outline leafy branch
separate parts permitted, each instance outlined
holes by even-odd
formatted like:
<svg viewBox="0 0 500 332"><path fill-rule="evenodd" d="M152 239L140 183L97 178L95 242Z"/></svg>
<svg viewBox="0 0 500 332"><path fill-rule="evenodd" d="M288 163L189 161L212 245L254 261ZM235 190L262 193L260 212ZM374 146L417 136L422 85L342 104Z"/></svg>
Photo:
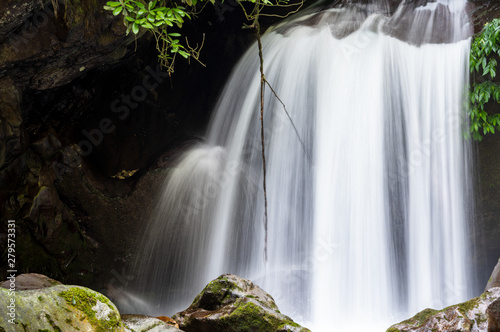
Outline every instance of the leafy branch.
<svg viewBox="0 0 500 332"><path fill-rule="evenodd" d="M117 1L108 1L104 9L112 11L114 16L122 14L127 36L131 32L135 35L139 34L141 28L151 32L155 37L159 60L162 65L167 68L168 72L173 72L174 61L177 55L187 59L192 58L199 61L200 50L203 46L203 41L201 46L191 47L186 39L185 46L180 40L181 34L177 32L171 32L171 29L182 28L186 19L191 19L192 13L186 7L167 0L157 0L146 2L139 0L121 0ZM197 4L198 0L182 0L183 3L192 8ZM216 0L209 0L213 4Z"/></svg>
<svg viewBox="0 0 500 332"><path fill-rule="evenodd" d="M486 79L483 83L473 83L469 92L469 98L470 106L468 112L470 119L470 126L469 130L475 140L481 141L484 135L489 133L494 134L496 130L500 130L500 113L496 113L492 114L485 111L485 106L488 102L493 101L500 104L500 85L492 81L496 76L497 61L496 57L500 56L500 19L495 19L486 24L482 31L474 40L471 46L470 61L470 70L472 74L478 73Z"/></svg>

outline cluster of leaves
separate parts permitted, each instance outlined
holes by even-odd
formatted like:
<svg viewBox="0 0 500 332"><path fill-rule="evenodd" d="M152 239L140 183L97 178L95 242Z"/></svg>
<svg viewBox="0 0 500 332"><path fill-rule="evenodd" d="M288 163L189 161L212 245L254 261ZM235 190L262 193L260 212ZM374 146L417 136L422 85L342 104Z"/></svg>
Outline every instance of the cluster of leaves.
<svg viewBox="0 0 500 332"><path fill-rule="evenodd" d="M173 71L173 65L175 57L179 55L187 59L191 57L198 59L201 47L191 48L186 39L186 44L181 43L180 39L181 34L177 32L171 32L170 28L182 28L186 19L191 19L192 15L192 10L199 0L182 0L182 3L191 8L191 9L171 1L165 0L156 0L147 2L140 0L120 0L118 1L108 1L104 9L109 10L116 16L122 14L124 19L124 23L127 28L127 35L131 32L136 35L140 33L141 28L146 30L152 32L156 40L157 47L159 54L160 63L166 67L170 72ZM210 0L213 4L216 0Z"/></svg>
<svg viewBox="0 0 500 332"><path fill-rule="evenodd" d="M186 38L185 42L181 42L182 35L178 32L186 20L190 20L196 13L195 9L200 7L202 2L215 4L215 0L156 0L152 1L142 0L120 0L116 1L108 1L104 7L107 10L112 11L114 16L123 15L124 24L127 28L127 35L131 32L137 36L141 31L148 31L152 33L156 40L156 45L160 62L169 72L173 72L174 59L179 55L187 59L193 58L199 61L199 57L203 42L195 47L191 47ZM236 0L236 2L242 9L248 20L254 21L254 28L259 16L278 16L276 15L267 15L260 12L265 7L293 7L287 15L296 12L301 8L303 1L298 4L288 5L288 0ZM247 8L242 4L246 2L252 5L252 10L247 12Z"/></svg>
<svg viewBox="0 0 500 332"><path fill-rule="evenodd" d="M470 106L469 110L470 122L470 132L475 140L482 140L484 135L500 130L500 113L485 112L485 105L492 100L500 104L500 86L492 81L496 76L496 72L497 60L494 58L500 56L500 19L495 19L487 23L482 31L474 40L471 46L470 61L470 69L472 74L477 73L482 75L486 80L480 84L473 83L469 95Z"/></svg>

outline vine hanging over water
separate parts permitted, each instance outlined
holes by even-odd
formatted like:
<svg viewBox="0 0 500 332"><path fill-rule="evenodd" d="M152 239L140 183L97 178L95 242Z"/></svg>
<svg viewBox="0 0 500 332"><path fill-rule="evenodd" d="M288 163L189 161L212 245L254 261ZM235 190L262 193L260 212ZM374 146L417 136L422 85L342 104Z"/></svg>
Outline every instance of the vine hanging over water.
<svg viewBox="0 0 500 332"><path fill-rule="evenodd" d="M264 211L264 227L265 235L264 256L266 263L268 258L267 248L268 240L268 208L267 199L266 176L265 136L264 135L264 104L265 88L267 84L274 95L282 105L305 151L305 146L297 131L297 130L284 104L266 79L264 71L264 61L262 49L261 34L259 19L260 16L277 16L283 18L297 12L303 6L303 0L297 4L288 5L288 0L276 0L276 4L268 0L247 0L253 4L250 12L246 9L242 1L238 1L248 21L252 22L252 25L246 27L255 29L256 34L259 58L260 84L260 116L261 138L261 148L263 172ZM295 6L295 9L282 16L265 14L261 11L267 6Z"/></svg>

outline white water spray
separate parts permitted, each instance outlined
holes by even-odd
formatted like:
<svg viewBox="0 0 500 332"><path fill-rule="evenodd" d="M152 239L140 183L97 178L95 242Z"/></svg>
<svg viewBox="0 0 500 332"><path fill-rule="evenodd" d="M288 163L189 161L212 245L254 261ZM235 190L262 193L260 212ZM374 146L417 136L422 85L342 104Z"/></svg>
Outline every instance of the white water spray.
<svg viewBox="0 0 500 332"><path fill-rule="evenodd" d="M296 128L292 126L280 103L268 89L265 100L268 217L268 261L264 259L263 199L259 117L260 91L257 50L252 48L236 67L217 106L204 143L189 150L167 180L158 211L149 226L149 234L141 255L144 291L158 307L156 314L171 314L186 308L206 283L223 273L233 273L253 280L272 295L283 312L316 331L381 331L427 307L441 307L468 299L471 279L468 273L469 245L467 241L468 203L468 150L462 136L462 108L467 77L470 41L462 1L442 1L422 7L401 6L392 18L350 9L336 9L310 15L284 25L263 37L263 43L266 78L284 103Z"/></svg>

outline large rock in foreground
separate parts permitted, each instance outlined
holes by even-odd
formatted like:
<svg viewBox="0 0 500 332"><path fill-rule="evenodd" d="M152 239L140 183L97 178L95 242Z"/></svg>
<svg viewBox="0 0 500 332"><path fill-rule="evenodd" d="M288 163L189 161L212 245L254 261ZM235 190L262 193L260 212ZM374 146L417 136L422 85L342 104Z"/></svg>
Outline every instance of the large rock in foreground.
<svg viewBox="0 0 500 332"><path fill-rule="evenodd" d="M103 295L87 288L76 286L57 285L55 286L32 290L17 291L13 292L8 289L0 288L0 307L5 308L12 306L12 310L0 310L0 327L5 331L86 331L125 331L117 307ZM15 299L13 306L11 299ZM13 318L14 324L10 323Z"/></svg>
<svg viewBox="0 0 500 332"><path fill-rule="evenodd" d="M499 314L500 298L500 287L490 289L478 297L463 303L451 306L441 310L426 309L409 319L393 326L388 329L387 332L404 332L408 331L419 332L426 332L430 331L437 332L463 331L486 332L495 332L500 331L500 318Z"/></svg>
<svg viewBox="0 0 500 332"><path fill-rule="evenodd" d="M280 313L272 297L259 287L248 280L229 274L225 274L210 282L196 298L188 309L174 315L173 317L179 324L181 329L188 332L231 332L260 331L305 332L310 331L294 322L287 316Z"/></svg>

